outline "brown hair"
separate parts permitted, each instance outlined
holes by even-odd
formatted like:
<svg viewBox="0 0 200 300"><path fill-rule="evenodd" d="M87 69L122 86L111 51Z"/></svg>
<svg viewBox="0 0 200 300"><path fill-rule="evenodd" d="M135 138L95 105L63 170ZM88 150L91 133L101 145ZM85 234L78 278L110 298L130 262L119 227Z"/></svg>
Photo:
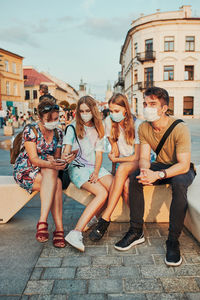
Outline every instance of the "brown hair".
<svg viewBox="0 0 200 300"><path fill-rule="evenodd" d="M41 90L44 94L48 93L48 86L44 84L41 84L39 88L39 90Z"/></svg>
<svg viewBox="0 0 200 300"><path fill-rule="evenodd" d="M58 112L58 109L53 107L56 107L54 106L58 107L58 105L55 105L54 101L48 98L49 97L44 97L42 101L39 104L37 108L38 114L40 119L42 119L45 114L48 114L47 119L47 121L50 121L51 119L52 113L56 111ZM52 108L49 112L45 111L45 107L52 107Z"/></svg>
<svg viewBox="0 0 200 300"><path fill-rule="evenodd" d="M80 98L77 104L76 113L76 131L78 138L83 139L85 134L84 125L84 123L81 117L80 112L80 105L84 103L88 106L92 114L93 118L93 122L98 134L99 138L103 138L104 134L104 129L101 117L95 100L90 96L84 96Z"/></svg>
<svg viewBox="0 0 200 300"><path fill-rule="evenodd" d="M132 116L127 98L125 95L118 93L114 95L113 95L108 102L108 104L115 104L125 108L126 112L124 122L124 126L125 138L128 145L133 145L134 140L135 136L134 125L133 117ZM112 141L117 141L119 136L119 125L118 123L111 120L112 124L111 133L111 138L114 140Z"/></svg>

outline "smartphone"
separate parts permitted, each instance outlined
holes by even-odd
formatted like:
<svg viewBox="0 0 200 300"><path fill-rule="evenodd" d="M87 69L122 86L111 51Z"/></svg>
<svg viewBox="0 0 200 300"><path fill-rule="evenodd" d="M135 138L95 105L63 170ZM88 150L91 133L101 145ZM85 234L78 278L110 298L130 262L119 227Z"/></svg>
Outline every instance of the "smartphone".
<svg viewBox="0 0 200 300"><path fill-rule="evenodd" d="M71 153L72 154L73 154L77 155L79 150L77 148L76 150L72 150Z"/></svg>
<svg viewBox="0 0 200 300"><path fill-rule="evenodd" d="M64 165L65 161L66 160L60 159L55 159L55 161L59 163L63 163Z"/></svg>

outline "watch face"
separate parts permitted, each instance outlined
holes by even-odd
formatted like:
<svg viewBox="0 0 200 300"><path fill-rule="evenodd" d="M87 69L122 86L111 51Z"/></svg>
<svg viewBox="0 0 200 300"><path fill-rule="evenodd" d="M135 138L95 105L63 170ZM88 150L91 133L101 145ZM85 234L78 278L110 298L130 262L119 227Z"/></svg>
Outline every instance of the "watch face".
<svg viewBox="0 0 200 300"><path fill-rule="evenodd" d="M162 171L159 172L159 177L162 178L164 178L165 177L165 173Z"/></svg>

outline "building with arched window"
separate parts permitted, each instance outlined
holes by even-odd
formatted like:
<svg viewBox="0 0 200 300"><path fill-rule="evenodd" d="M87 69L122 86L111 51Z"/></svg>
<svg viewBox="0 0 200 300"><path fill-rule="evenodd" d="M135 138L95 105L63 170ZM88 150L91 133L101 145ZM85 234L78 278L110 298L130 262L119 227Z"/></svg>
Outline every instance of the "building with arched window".
<svg viewBox="0 0 200 300"><path fill-rule="evenodd" d="M164 12L157 11L156 13L147 16L141 15L141 17L132 22L132 27L128 32L121 50L120 59L120 63L122 68L121 72L124 82L124 91L128 98L133 109L138 115L142 115L143 105L143 93L146 88L153 86L158 86L166 89L169 93L170 99L169 110L170 114L180 117L186 116L200 118L200 22L200 18L192 17L191 6L187 6L182 6L178 11Z"/></svg>

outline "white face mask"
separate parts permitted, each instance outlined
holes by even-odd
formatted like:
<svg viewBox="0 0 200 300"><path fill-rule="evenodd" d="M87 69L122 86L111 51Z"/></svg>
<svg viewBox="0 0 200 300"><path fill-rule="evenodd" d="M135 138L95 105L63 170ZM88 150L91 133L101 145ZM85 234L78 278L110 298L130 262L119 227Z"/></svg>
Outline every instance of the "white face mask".
<svg viewBox="0 0 200 300"><path fill-rule="evenodd" d="M59 121L55 121L53 122L46 122L44 123L44 127L48 130L54 130L56 127L57 129L57 127L59 123Z"/></svg>
<svg viewBox="0 0 200 300"><path fill-rule="evenodd" d="M83 113L80 114L82 119L85 123L89 122L93 117L92 113L90 112L85 114Z"/></svg>
<svg viewBox="0 0 200 300"><path fill-rule="evenodd" d="M157 108L148 107L144 107L146 108L143 108L143 115L145 119L149 122L152 122L156 121L160 119L160 116L158 115Z"/></svg>

